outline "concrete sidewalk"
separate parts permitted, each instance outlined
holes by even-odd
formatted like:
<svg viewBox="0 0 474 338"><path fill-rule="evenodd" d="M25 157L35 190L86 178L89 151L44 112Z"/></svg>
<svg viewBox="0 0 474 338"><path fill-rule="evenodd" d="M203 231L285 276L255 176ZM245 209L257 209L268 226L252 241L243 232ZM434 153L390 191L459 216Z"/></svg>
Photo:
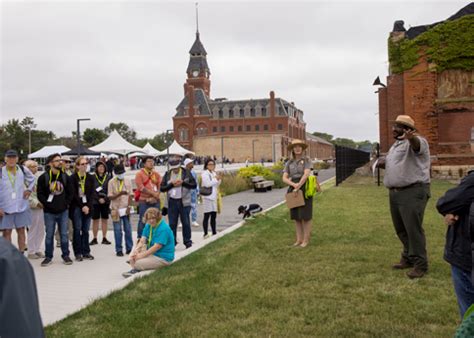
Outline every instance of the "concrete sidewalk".
<svg viewBox="0 0 474 338"><path fill-rule="evenodd" d="M136 278L123 279L121 273L129 270L130 266L126 263L127 257L115 257L114 244L108 245L98 244L90 247L95 260L91 261L74 262L70 267L62 264L60 248L54 248L53 265L46 267L40 267L41 259L30 260L35 272L38 291L41 315L45 326L53 323L77 311L86 306L94 300L103 297L116 290L122 288ZM242 223L242 216L237 214L237 209L240 204L257 203L265 210L283 201L286 188L262 193L256 193L251 190L238 193L223 198L223 208L222 213L217 215L218 235L204 241L202 227L192 227L193 248L185 250L180 232L178 228L178 239L179 243L176 248L176 261L181 258L201 248L209 243L238 228ZM334 175L334 169L320 172L319 180L322 182ZM136 225L137 221L136 215L132 221L135 240L136 234ZM113 242L113 232L109 230L106 237ZM202 211L199 209L199 223L202 224ZM13 232L13 242L16 246L16 233ZM99 244L102 239L101 231L99 232ZM73 260L72 246L70 244L71 257ZM143 272L138 275L144 275L147 273Z"/></svg>

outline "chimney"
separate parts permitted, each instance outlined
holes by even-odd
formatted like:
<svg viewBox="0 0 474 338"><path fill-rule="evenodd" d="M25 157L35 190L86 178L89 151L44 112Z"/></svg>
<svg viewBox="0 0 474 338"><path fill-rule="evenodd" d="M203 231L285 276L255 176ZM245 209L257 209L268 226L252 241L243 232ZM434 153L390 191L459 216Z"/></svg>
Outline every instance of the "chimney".
<svg viewBox="0 0 474 338"><path fill-rule="evenodd" d="M270 108L271 126L271 130L274 131L276 130L275 125L275 95L274 91L270 91Z"/></svg>

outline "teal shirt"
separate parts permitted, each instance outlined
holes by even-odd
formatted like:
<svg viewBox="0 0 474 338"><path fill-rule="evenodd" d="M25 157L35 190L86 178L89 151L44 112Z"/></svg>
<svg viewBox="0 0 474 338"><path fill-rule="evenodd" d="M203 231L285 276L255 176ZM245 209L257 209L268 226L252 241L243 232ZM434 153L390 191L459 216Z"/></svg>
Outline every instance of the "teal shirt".
<svg viewBox="0 0 474 338"><path fill-rule="evenodd" d="M175 247L174 236L172 231L163 218L160 223L154 229L147 222L141 236L148 240L150 237L150 230L152 231L151 236L150 243L148 243L148 248L156 244L162 245L162 247L154 253L154 255L167 261L170 262L174 260L175 252Z"/></svg>

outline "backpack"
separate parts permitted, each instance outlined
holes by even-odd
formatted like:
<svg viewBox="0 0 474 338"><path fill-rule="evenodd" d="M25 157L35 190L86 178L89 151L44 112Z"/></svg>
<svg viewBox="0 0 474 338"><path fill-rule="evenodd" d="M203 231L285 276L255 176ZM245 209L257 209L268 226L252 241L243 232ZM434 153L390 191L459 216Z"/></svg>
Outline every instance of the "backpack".
<svg viewBox="0 0 474 338"><path fill-rule="evenodd" d="M317 181L316 176L312 175L310 175L306 181L305 190L304 194L306 199L313 197L316 193L317 187Z"/></svg>

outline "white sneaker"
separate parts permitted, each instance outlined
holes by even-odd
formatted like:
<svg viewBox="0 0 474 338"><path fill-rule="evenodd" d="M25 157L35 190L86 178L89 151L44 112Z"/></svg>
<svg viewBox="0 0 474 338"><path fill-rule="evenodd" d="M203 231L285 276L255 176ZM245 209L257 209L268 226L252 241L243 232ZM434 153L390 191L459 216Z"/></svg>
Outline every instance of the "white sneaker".
<svg viewBox="0 0 474 338"><path fill-rule="evenodd" d="M204 237L202 238L207 239L211 237L211 235L209 234L207 234L202 236Z"/></svg>
<svg viewBox="0 0 474 338"><path fill-rule="evenodd" d="M199 227L200 226L198 222L194 221L193 223L192 221L192 226L197 227Z"/></svg>

